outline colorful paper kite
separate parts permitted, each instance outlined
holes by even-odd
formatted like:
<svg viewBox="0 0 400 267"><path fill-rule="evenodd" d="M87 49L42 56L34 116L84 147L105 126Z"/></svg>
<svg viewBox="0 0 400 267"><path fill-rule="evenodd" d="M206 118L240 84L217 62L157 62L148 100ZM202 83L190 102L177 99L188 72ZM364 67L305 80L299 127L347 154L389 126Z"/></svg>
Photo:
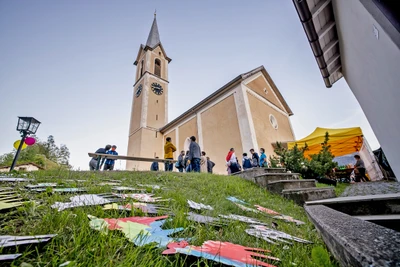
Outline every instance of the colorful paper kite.
<svg viewBox="0 0 400 267"><path fill-rule="evenodd" d="M300 225L305 224L305 222L298 220L297 220L290 216L284 215L273 216L274 219L278 219L282 220L286 222L293 222L297 224L295 225Z"/></svg>
<svg viewBox="0 0 400 267"><path fill-rule="evenodd" d="M223 227L221 226L226 225L230 222L229 221L222 218L216 218L214 217L201 215L193 212L188 212L187 215L187 219L190 221L198 222L199 223L206 224L217 227Z"/></svg>
<svg viewBox="0 0 400 267"><path fill-rule="evenodd" d="M117 191L143 191L143 189L139 189L131 187L119 186L115 186L117 187L113 187L112 190Z"/></svg>
<svg viewBox="0 0 400 267"><path fill-rule="evenodd" d="M136 184L139 186L147 188L151 188L157 190L161 189L162 188L158 185L144 184Z"/></svg>
<svg viewBox="0 0 400 267"><path fill-rule="evenodd" d="M21 178L5 177L0 177L0 182L25 182L30 181L33 179Z"/></svg>
<svg viewBox="0 0 400 267"><path fill-rule="evenodd" d="M286 240L294 241L302 243L312 243L310 241L295 237L280 231L274 230L262 225L249 225L254 229L247 229L245 230L247 234L260 238L270 243L275 244L276 244L273 240L291 244L291 243Z"/></svg>
<svg viewBox="0 0 400 267"><path fill-rule="evenodd" d="M106 194L85 194L83 195L75 196L70 198L71 202L63 203L65 202L55 202L55 204L51 205L52 208L56 208L59 211L70 208L85 206L100 205L109 203L117 201L114 195Z"/></svg>
<svg viewBox="0 0 400 267"><path fill-rule="evenodd" d="M52 188L50 192L55 193L78 193L87 192L87 190L83 188ZM34 188L36 189L31 189L31 191L38 192L45 192L48 190L45 188Z"/></svg>
<svg viewBox="0 0 400 267"><path fill-rule="evenodd" d="M212 241L209 240L204 242L202 246L198 247L198 246L189 245L185 240L178 243L171 243L166 246L169 248L161 253L165 255L178 253L188 255L190 255L207 259L230 266L245 267L255 267L259 266L268 267L273 267L275 266L259 260L254 257L276 261L280 260L277 258L260 254L261 252L266 253L271 251L256 248L246 247L228 242Z"/></svg>
<svg viewBox="0 0 400 267"><path fill-rule="evenodd" d="M203 204L202 203L198 203L190 200L187 200L187 202L190 208L198 210L204 209L209 210L214 210L212 206Z"/></svg>
<svg viewBox="0 0 400 267"><path fill-rule="evenodd" d="M181 231L185 228L163 229L161 227L169 216L149 217L133 217L114 219L103 218L103 219L88 215L90 222L90 228L107 233L108 230L119 230L123 232L126 238L127 238L137 246L141 246L152 243L156 243L158 247L165 247L169 243L174 241L174 239L168 236ZM177 238L178 241L183 240L182 238Z"/></svg>
<svg viewBox="0 0 400 267"><path fill-rule="evenodd" d="M120 182L102 182L97 185L101 186L116 186L120 185Z"/></svg>
<svg viewBox="0 0 400 267"><path fill-rule="evenodd" d="M137 202L136 202L124 205L119 205L115 203L110 204L106 204L103 208L103 210L112 210L110 209L119 210L127 210L129 211L133 209L138 209L147 214L157 214L165 212L170 211L170 209L165 207L159 206L153 204Z"/></svg>
<svg viewBox="0 0 400 267"><path fill-rule="evenodd" d="M53 234L50 234L52 235L46 235L26 236L12 236L8 235L0 236L0 248L16 246L20 245L33 244L34 244L51 241L49 240L57 235Z"/></svg>
<svg viewBox="0 0 400 267"><path fill-rule="evenodd" d="M4 210L14 208L22 205L24 203L20 201L22 200L20 197L16 192L11 190L11 188L1 188L0 191L0 210Z"/></svg>
<svg viewBox="0 0 400 267"><path fill-rule="evenodd" d="M261 213L261 212L255 209L247 207L243 205L238 203L233 203L240 208L240 209L244 211L257 213Z"/></svg>
<svg viewBox="0 0 400 267"><path fill-rule="evenodd" d="M276 212L276 211L265 208L259 205L253 205L258 208L256 209L258 210L265 213L269 215L280 215L280 213Z"/></svg>
<svg viewBox="0 0 400 267"><path fill-rule="evenodd" d="M150 203L166 201L170 201L166 199L162 199L161 197L152 197L155 195L153 194L137 193L139 194L113 194L116 196L124 199L126 198L130 198L134 199L138 201Z"/></svg>
<svg viewBox="0 0 400 267"><path fill-rule="evenodd" d="M273 210L268 209L263 207L259 205L253 205L258 208L256 209L258 210L272 216L275 216L272 218L282 220L286 222L293 222L297 224L295 225L300 225L305 224L304 222L294 219L293 217L281 214Z"/></svg>
<svg viewBox="0 0 400 267"><path fill-rule="evenodd" d="M248 205L249 204L244 201L232 196L230 196L226 198L228 200L232 202L237 203Z"/></svg>
<svg viewBox="0 0 400 267"><path fill-rule="evenodd" d="M57 183L38 183L40 184L32 185L30 184L25 186L26 188L31 189L41 188L50 187L56 187L57 185Z"/></svg>
<svg viewBox="0 0 400 267"><path fill-rule="evenodd" d="M230 220L234 220L246 223L253 224L263 225L267 225L267 224L260 221L256 219L244 216L232 214L228 215L218 215L222 218L228 219Z"/></svg>
<svg viewBox="0 0 400 267"><path fill-rule="evenodd" d="M23 254L3 254L5 255L0 255L0 261L12 261L21 256Z"/></svg>

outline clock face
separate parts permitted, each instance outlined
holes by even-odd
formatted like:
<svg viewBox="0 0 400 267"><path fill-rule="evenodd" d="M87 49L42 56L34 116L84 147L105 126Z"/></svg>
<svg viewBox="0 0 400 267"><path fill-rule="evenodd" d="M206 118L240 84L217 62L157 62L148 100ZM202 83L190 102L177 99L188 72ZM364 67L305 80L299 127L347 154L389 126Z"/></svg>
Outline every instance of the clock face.
<svg viewBox="0 0 400 267"><path fill-rule="evenodd" d="M136 93L136 97L139 97L141 93L143 88L142 84L140 84L137 89L135 95Z"/></svg>
<svg viewBox="0 0 400 267"><path fill-rule="evenodd" d="M163 91L163 89L161 85L157 83L152 83L151 87L153 92L158 95L162 95Z"/></svg>

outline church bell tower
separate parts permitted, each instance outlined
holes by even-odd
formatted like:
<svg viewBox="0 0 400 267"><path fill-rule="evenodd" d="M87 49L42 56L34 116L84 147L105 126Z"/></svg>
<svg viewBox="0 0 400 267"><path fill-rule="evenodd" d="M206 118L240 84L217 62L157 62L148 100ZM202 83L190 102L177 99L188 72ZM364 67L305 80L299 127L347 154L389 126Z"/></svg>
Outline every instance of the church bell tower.
<svg viewBox="0 0 400 267"><path fill-rule="evenodd" d="M166 54L161 42L157 24L156 15L154 15L154 19L146 44L140 46L134 65L136 66L136 77L133 89L133 97L129 133L128 150L127 155L137 157L153 158L156 156L163 158L163 139L162 135L158 130L162 127L167 124L168 120L167 116L168 112L168 65L171 60ZM126 166L126 170L149 170L150 163L127 161Z"/></svg>

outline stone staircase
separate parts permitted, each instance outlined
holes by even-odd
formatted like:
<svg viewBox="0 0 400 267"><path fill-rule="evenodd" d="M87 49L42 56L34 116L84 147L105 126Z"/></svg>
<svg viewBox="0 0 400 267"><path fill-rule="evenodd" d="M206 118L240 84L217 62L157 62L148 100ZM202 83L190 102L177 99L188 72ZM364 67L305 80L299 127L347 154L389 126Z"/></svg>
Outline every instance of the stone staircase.
<svg viewBox="0 0 400 267"><path fill-rule="evenodd" d="M280 194L286 198L295 201L297 204L302 205L307 201L312 201L330 198L335 198L335 193L333 188L317 188L316 185L315 180L309 179L299 179L300 174L292 173L286 173L284 168L253 168L233 174L234 176L238 176L244 179L252 182L274 193Z"/></svg>

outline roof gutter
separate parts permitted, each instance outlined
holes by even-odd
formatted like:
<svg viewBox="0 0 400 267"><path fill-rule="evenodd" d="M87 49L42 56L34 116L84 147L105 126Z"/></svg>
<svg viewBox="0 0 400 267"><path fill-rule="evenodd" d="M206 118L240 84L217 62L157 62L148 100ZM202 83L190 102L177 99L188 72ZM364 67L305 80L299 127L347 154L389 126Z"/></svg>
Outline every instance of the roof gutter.
<svg viewBox="0 0 400 267"><path fill-rule="evenodd" d="M319 42L319 37L315 29L312 19L312 15L310 11L306 0L293 0L296 10L298 14L303 27L306 34L312 50L315 57L321 73L325 84L327 88L331 88L332 85L329 79L330 75L326 64L321 46Z"/></svg>

